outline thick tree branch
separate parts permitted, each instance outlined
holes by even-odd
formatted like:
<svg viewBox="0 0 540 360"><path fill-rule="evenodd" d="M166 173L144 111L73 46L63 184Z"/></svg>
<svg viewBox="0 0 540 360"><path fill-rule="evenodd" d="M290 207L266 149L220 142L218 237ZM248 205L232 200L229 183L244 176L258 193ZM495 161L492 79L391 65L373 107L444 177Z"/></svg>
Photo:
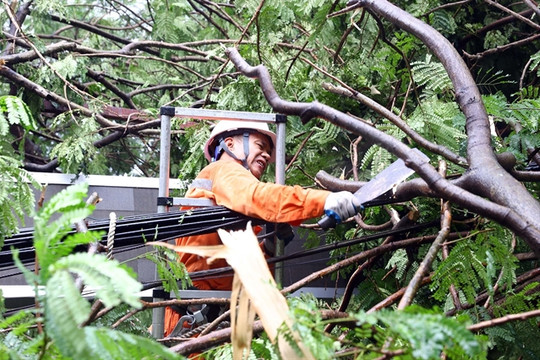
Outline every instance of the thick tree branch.
<svg viewBox="0 0 540 360"><path fill-rule="evenodd" d="M330 84L324 83L323 88L334 93L352 98L357 100L382 116L389 120L406 134L414 141L421 146L432 152L442 156L453 163L463 166L467 166L467 160L464 158L454 153L449 149L447 147L430 142L415 131L404 121L398 116L383 106L379 104L370 98L355 90L349 87L345 84L339 81L342 87L336 87Z"/></svg>
<svg viewBox="0 0 540 360"><path fill-rule="evenodd" d="M99 73L88 68L87 73L90 77L104 85L108 89L115 94L124 101L127 106L133 109L137 108L132 99L130 95L125 93L105 78L102 73Z"/></svg>
<svg viewBox="0 0 540 360"><path fill-rule="evenodd" d="M318 103L305 104L293 103L281 100L275 91L267 70L263 66L251 67L239 55L235 49L228 49L228 55L239 70L249 77L258 78L267 101L276 111L300 116L304 121L316 116L321 117L358 135L362 135L402 159L421 176L438 195L457 204L495 220L511 229L519 236L523 237L535 252L540 257L540 226L537 221L540 216L540 203L532 197L525 187L501 167L494 154L491 144L490 126L485 108L481 100L481 96L472 76L462 59L446 38L429 26L385 0L351 0L347 11L363 6L368 8L403 29L418 37L439 59L448 72L454 86L458 103L466 117L466 127L468 136L467 151L470 167L468 179L470 183L469 189L475 189L482 198L454 187L439 176L434 169L426 164L422 165L420 160L409 157L410 150L403 144L398 144L387 135L368 128L335 110ZM487 197L494 202L486 201L483 197Z"/></svg>

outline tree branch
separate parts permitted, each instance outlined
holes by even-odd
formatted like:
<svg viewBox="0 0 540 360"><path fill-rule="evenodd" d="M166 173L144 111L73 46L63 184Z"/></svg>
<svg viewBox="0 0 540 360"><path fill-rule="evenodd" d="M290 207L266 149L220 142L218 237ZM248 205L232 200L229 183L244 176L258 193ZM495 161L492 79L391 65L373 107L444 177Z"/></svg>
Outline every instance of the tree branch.
<svg viewBox="0 0 540 360"><path fill-rule="evenodd" d="M463 52L466 57L470 59L477 60L487 56L498 54L513 48L525 45L525 44L530 43L540 38L540 34L536 34L529 37L512 42L505 45L498 46L494 48L478 53L474 54L468 54L467 52Z"/></svg>
<svg viewBox="0 0 540 360"><path fill-rule="evenodd" d="M478 331L483 329L500 325L506 323L519 320L526 320L530 318L540 316L540 310L532 310L532 311L516 314L507 315L500 318L485 321L475 324L468 326L467 329L471 331Z"/></svg>
<svg viewBox="0 0 540 360"><path fill-rule="evenodd" d="M536 13L537 17L540 17L540 9L538 4L537 4L532 0L523 0L523 1L530 9Z"/></svg>
<svg viewBox="0 0 540 360"><path fill-rule="evenodd" d="M450 232L451 218L450 206L448 202L441 201L442 203L441 229L437 237L431 246L422 262L420 264L415 274L409 283L405 292L398 305L397 309L401 310L410 305L425 276L431 267L431 265L435 259L440 248Z"/></svg>
<svg viewBox="0 0 540 360"><path fill-rule="evenodd" d="M481 100L481 96L471 74L462 59L446 38L429 26L384 0L373 1L363 0L354 0L350 2L369 7L395 24L420 38L434 53L444 65L454 85L458 102L466 117L466 127L468 136L467 149L470 168L468 177L469 187L482 196L476 195L454 186L439 175L434 168L420 158L408 147L394 138L327 106L316 102L310 103L295 103L282 100L275 90L267 69L261 65L252 67L241 57L236 49L227 48L227 54L236 67L245 75L259 80L264 96L274 111L299 116L304 122L314 117L319 117L329 121L357 135L361 135L395 155L403 159L410 168L414 169L437 195L443 198L477 213L495 220L507 227L525 240L536 254L540 257L540 225L537 221L540 216L540 204L522 185L500 166L491 147L491 134L486 110ZM494 202L486 200L485 196Z"/></svg>
<svg viewBox="0 0 540 360"><path fill-rule="evenodd" d="M505 12L519 20L534 28L536 30L540 30L540 25L537 24L533 22L527 18L523 16L492 0L484 0L486 3L499 9ZM538 8L537 5L536 8Z"/></svg>
<svg viewBox="0 0 540 360"><path fill-rule="evenodd" d="M390 121L400 129L414 141L421 146L432 152L440 155L452 162L463 167L467 165L467 160L461 156L454 153L449 149L447 147L430 142L415 131L404 121L398 116L383 106L379 104L370 98L355 90L349 87L341 81L335 79L344 87L336 87L330 84L326 83L322 85L325 89L336 94L343 95L357 100Z"/></svg>

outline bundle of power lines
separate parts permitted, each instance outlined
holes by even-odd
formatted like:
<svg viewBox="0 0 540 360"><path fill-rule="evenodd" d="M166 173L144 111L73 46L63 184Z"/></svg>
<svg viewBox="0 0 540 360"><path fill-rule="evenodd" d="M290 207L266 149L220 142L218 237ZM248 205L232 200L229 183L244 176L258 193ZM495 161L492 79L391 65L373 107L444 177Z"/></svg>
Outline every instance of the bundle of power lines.
<svg viewBox="0 0 540 360"><path fill-rule="evenodd" d="M207 207L196 209L152 214L128 216L117 220L115 225L114 244L114 249L131 248L143 245L146 241L166 241L181 237L215 232L219 228L230 230L244 229L249 220L258 225L264 221L253 219L223 207ZM33 262L35 258L33 244L34 228L24 228L18 234L6 239L0 253L0 268L13 265L12 249L18 249L19 257L23 264ZM109 220L98 220L87 223L88 231L104 231L100 244L106 246L110 223ZM67 236L76 232L75 226L65 235Z"/></svg>

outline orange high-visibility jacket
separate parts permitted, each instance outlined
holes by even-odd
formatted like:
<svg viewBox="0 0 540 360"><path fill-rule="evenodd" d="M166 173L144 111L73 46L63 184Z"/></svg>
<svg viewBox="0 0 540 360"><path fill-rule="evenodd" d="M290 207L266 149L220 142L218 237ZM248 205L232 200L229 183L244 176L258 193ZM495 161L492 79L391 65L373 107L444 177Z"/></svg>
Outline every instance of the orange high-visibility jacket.
<svg viewBox="0 0 540 360"><path fill-rule="evenodd" d="M203 169L194 181L186 194L188 198L206 198L214 200L217 204L248 216L265 220L269 222L299 224L304 220L321 216L324 212L324 205L329 192L324 190L304 189L299 186L288 186L261 182L239 163L231 160L221 160L210 164ZM207 264L206 258L191 254L184 253L179 257L189 272L205 270L227 266L226 260L222 259L215 260L212 264ZM176 239L176 245L205 246L222 244L217 233L207 234L180 238ZM232 284L232 276L223 276L193 282L199 290L231 290ZM165 337L171 332L179 319L179 314L166 307L165 318Z"/></svg>

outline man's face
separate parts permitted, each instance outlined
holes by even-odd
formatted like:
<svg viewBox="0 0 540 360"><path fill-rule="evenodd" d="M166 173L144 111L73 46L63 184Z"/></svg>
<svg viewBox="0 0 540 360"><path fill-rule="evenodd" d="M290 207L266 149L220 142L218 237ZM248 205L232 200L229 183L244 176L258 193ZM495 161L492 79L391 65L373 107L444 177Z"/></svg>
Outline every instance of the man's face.
<svg viewBox="0 0 540 360"><path fill-rule="evenodd" d="M250 134L249 139L249 152L247 160L247 164L250 171L257 179L260 179L266 169L271 158L272 148L271 144L267 136L255 132ZM233 153L240 159L244 159L243 140L242 135L234 137Z"/></svg>

